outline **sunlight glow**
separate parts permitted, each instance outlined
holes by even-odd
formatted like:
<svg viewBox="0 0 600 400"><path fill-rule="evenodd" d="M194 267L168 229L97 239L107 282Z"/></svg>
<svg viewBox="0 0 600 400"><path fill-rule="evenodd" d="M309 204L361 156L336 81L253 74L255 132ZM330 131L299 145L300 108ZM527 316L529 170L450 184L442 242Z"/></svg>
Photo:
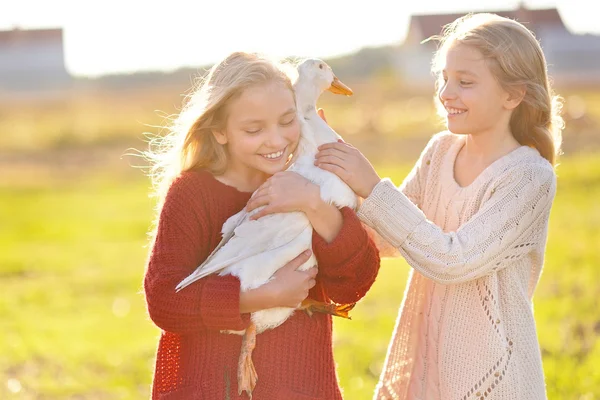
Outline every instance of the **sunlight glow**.
<svg viewBox="0 0 600 400"><path fill-rule="evenodd" d="M209 65L234 50L259 51L280 57L289 56L305 56L328 57L352 52L364 47L391 44L399 44L403 41L411 14L418 13L479 11L489 9L506 9L518 6L519 1L486 0L484 8L481 1L457 0L450 6L447 1L429 0L410 5L392 5L386 0L352 1L333 0L329 1L305 0L295 3L270 0L238 1L218 1L207 3L174 0L152 3L140 0L91 2L23 0L13 3L0 16L0 29L64 26L65 56L67 68L75 75L95 75L142 70L172 70L184 66ZM528 7L558 7L567 26L574 31L599 31L593 14L585 11L582 1L549 1L540 0L525 2Z"/></svg>

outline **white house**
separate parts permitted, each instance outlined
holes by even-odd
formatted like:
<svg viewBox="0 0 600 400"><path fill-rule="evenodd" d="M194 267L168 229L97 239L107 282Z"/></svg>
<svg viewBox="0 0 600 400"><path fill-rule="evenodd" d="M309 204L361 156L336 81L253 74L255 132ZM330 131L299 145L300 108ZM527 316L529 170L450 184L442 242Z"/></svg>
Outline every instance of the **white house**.
<svg viewBox="0 0 600 400"><path fill-rule="evenodd" d="M64 87L72 80L65 66L63 39L63 29L47 29L25 30L19 28L0 32L0 91L40 91Z"/></svg>
<svg viewBox="0 0 600 400"><path fill-rule="evenodd" d="M521 6L515 10L507 11L488 11L520 22L533 31L540 42L544 51L549 67L549 74L557 86L568 85L579 85L600 84L600 36L592 35L577 35L570 32L565 26L557 9L529 9ZM430 72L431 60L437 46L437 41L420 42L441 33L444 26L464 15L464 14L436 14L416 15L412 16L405 41L400 47L396 61L397 67L401 76L408 86L420 87L433 85L434 79Z"/></svg>

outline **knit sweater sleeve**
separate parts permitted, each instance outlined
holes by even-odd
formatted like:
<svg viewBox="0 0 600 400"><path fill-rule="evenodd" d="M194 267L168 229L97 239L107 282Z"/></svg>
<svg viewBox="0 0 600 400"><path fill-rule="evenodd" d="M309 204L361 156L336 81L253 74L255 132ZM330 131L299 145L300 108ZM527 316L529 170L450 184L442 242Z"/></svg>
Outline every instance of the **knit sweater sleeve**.
<svg viewBox="0 0 600 400"><path fill-rule="evenodd" d="M430 160L437 148L438 142L447 136L446 132L442 132L433 136L428 143L410 172L406 177L400 186L399 189L413 204L422 209L424 192L430 164ZM386 240L376 231L367 226L367 231L375 243L379 251L381 257L399 257L401 254L398 249Z"/></svg>
<svg viewBox="0 0 600 400"><path fill-rule="evenodd" d="M532 247L545 238L541 233L547 221L556 189L556 179L550 163L528 163L517 165L504 173L497 180L493 193L476 214L455 232L445 232L426 218L422 211L387 179L381 181L362 205L358 214L363 221L372 227L400 251L410 265L424 275L437 282L445 284L463 282L475 279L504 267L506 263L527 255Z"/></svg>
<svg viewBox="0 0 600 400"><path fill-rule="evenodd" d="M367 233L354 211L347 207L341 208L343 223L341 230L333 241L328 243L317 233L313 231L313 248L319 267L317 278L324 290L328 298L337 303L342 304L354 303L363 298L374 282L380 266L380 260L376 246Z"/></svg>
<svg viewBox="0 0 600 400"><path fill-rule="evenodd" d="M249 314L240 314L239 306L240 282L236 277L213 275L200 280L177 293L175 289L176 285L193 271L209 254L209 223L198 192L197 182L191 182L187 179L178 179L173 183L168 192L161 211L154 242L148 260L144 282L147 307L150 317L157 326L166 331L182 334L208 330L243 330L249 323Z"/></svg>

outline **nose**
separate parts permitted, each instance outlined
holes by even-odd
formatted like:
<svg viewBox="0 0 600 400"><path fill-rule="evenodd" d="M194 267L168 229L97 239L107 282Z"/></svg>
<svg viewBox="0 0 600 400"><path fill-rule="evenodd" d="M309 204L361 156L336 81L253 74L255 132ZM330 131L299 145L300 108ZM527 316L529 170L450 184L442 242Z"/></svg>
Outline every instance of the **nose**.
<svg viewBox="0 0 600 400"><path fill-rule="evenodd" d="M450 82L450 80L445 81L445 83L443 79L440 79L440 86L438 94L439 98L443 104L446 101L455 99L456 97L456 92L454 87Z"/></svg>
<svg viewBox="0 0 600 400"><path fill-rule="evenodd" d="M265 144L268 148L275 150L279 150L287 145L287 141L282 128L278 126L271 128Z"/></svg>

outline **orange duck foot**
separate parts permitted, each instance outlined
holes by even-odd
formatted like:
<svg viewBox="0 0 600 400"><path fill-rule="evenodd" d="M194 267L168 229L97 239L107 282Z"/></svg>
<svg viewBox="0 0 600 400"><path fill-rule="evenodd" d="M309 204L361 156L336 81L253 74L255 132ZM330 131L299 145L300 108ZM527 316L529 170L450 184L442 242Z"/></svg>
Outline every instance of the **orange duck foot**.
<svg viewBox="0 0 600 400"><path fill-rule="evenodd" d="M300 305L299 309L306 311L309 316L312 316L312 312L318 312L340 317L347 319L351 319L349 313L354 307L356 303L337 305L339 304L322 302L307 298Z"/></svg>
<svg viewBox="0 0 600 400"><path fill-rule="evenodd" d="M240 395L245 391L248 395L251 400L252 398L252 392L256 385L258 378L251 356L256 343L256 326L252 322L244 333L238 367L238 394Z"/></svg>

